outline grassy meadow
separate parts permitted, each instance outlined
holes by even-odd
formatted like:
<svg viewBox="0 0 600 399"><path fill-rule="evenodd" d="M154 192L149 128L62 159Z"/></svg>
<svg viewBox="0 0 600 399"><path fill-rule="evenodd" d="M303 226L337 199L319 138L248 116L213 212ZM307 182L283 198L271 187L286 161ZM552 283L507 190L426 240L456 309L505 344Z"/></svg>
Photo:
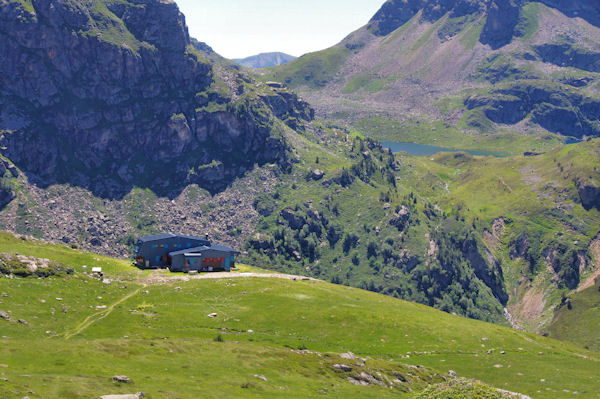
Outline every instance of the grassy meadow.
<svg viewBox="0 0 600 399"><path fill-rule="evenodd" d="M7 312L13 321L0 320L0 397L98 397L103 394L143 391L149 398L246 397L408 397L424 390L429 384L440 384L451 369L461 377L475 378L493 386L542 398L570 397L599 398L597 374L600 367L598 355L583 348L528 333L451 315L420 305L350 287L315 281L298 281L267 278L180 279L153 279L155 272L140 272L123 260L113 260L65 247L1 235L0 251L52 258L76 269L75 275L58 278L0 278L0 310ZM102 264L110 285L80 272L82 264ZM348 378L359 380L363 374L377 377L370 385L354 385ZM126 375L133 381L125 385L111 381L113 375ZM439 390L432 388L419 397L433 397ZM344 372L333 365L346 364L352 369ZM339 357L352 351L359 359ZM242 266L242 272L259 270Z"/></svg>

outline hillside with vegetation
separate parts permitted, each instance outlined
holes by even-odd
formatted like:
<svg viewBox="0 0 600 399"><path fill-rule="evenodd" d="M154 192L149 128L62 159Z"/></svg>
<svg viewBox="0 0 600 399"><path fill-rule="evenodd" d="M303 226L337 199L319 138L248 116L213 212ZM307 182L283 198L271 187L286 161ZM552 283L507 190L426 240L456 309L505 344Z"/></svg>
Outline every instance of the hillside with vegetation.
<svg viewBox="0 0 600 399"><path fill-rule="evenodd" d="M498 1L416 0L404 1L388 0L366 26L350 34L338 45L322 51L305 55L285 65L259 72L263 79L282 81L294 88L314 106L318 114L359 130L370 137L380 140L437 144L452 148L502 150L510 155L555 147L569 137L597 137L600 133L599 116L600 7L596 1Z"/></svg>
<svg viewBox="0 0 600 399"><path fill-rule="evenodd" d="M242 266L241 272L253 272L254 278L235 273L213 279L205 275L185 277L160 271L139 271L127 262L37 240L0 233L0 251L7 257L26 256L41 270L47 262L59 265L70 272L39 278L29 264L30 275L2 272L0 279L0 324L2 331L0 354L2 360L0 394L7 397L50 397L71 398L142 392L147 398L244 397L373 397L435 398L450 394L468 398L508 398L496 388L542 398L579 397L596 399L598 390L597 372L599 357L583 348L517 330L451 315L427 307L358 289L316 281L274 278L264 270ZM84 272L83 266L103 268L104 280Z"/></svg>
<svg viewBox="0 0 600 399"><path fill-rule="evenodd" d="M326 114L339 120L315 119L313 108L284 83L263 82L187 35L184 19L172 2L60 2L53 6L11 0L0 3L0 16L12 25L0 43L12 57L0 59L1 116L2 143L0 159L0 227L10 231L108 255L127 256L138 237L164 231L198 235L242 249L245 262L279 272L308 276L337 284L340 293L350 286L434 307L445 312L550 335L595 349L593 337L566 333L563 320L574 320L586 329L594 320L565 313L564 306L597 277L600 215L600 142L596 139L562 146L565 136L552 133L522 134L517 127L486 121L482 131L461 130L465 125L439 115L467 118L468 103L493 113L491 102L502 98L521 110L526 95L531 129L543 128L536 111L553 108L536 102L578 98L579 112L596 111L593 84L566 90L545 78L498 82L448 79L447 84L468 83L477 89L461 99L440 97L429 122L408 126L378 112L357 119L346 113ZM410 29L432 29L421 44L440 44L436 27L460 9L387 15L399 5L389 1L372 24L355 35L369 39L366 44L333 49L304 57L259 79L278 78L298 87L322 110L318 97L331 88L329 71L343 71L347 57L377 50L382 42L404 43ZM498 159L451 152L424 158L392 153L370 137L385 138L386 132L400 132L412 141L439 139L438 143L460 148L492 148L505 155L533 148L540 150ZM584 25L593 39L596 31L593 13L579 20L567 9L527 2L517 15L553 16L577 32ZM324 84L307 90L315 81L312 77L300 85L279 74L310 63ZM356 78L343 95L379 94L379 83ZM2 274L26 275L26 259L7 259ZM489 31L483 28L470 47L476 53L489 51ZM77 51L91 47L108 63L85 61ZM508 43L494 51L528 45L513 35ZM588 316L596 302L582 299L578 308ZM466 20L477 17L483 23L482 9L475 7ZM126 78L112 72L121 59ZM514 86L515 82L541 86L542 90ZM160 18L141 30L146 16ZM593 112L580 122L595 124ZM70 275L67 269L55 269L51 274ZM177 45L163 38L173 35L181 41ZM428 100L422 93L410 98ZM417 82L415 77L395 81Z"/></svg>

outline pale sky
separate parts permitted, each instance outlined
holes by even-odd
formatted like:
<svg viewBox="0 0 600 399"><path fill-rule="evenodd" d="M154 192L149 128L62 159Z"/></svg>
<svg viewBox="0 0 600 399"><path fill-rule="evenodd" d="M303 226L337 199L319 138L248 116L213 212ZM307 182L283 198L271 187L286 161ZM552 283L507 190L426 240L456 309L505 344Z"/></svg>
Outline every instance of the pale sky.
<svg viewBox="0 0 600 399"><path fill-rule="evenodd" d="M296 56L327 48L337 43L350 33L366 24L384 2L383 0L207 0L175 0L185 15L191 36L210 45L217 53L228 58L241 58L265 52L279 51Z"/></svg>

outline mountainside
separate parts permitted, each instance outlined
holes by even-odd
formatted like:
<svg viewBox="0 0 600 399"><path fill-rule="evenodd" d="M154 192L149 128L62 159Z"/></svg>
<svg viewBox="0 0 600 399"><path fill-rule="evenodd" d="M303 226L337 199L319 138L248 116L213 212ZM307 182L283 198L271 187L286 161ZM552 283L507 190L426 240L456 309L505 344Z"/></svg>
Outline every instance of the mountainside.
<svg viewBox="0 0 600 399"><path fill-rule="evenodd" d="M507 399L513 397L488 385L538 398L597 398L599 384L597 377L599 355L578 346L511 329L451 315L430 308L354 288L274 274L239 264L242 272L218 276L177 276L164 271L141 271L120 260L0 232L0 324L2 331L0 354L2 360L0 394L4 397L97 398L102 395L141 392L148 398L249 397L312 397L409 398L428 399L446 397ZM84 272L83 265L103 268L103 281ZM43 264L68 271L51 275Z"/></svg>
<svg viewBox="0 0 600 399"><path fill-rule="evenodd" d="M253 56L248 57L243 59L234 59L235 62L243 66L250 68L263 68L276 66L281 65L287 63L296 59L297 57L289 55L284 53L278 52L274 52L270 53L263 53Z"/></svg>
<svg viewBox="0 0 600 399"><path fill-rule="evenodd" d="M572 342L591 350L600 351L600 334L597 327L600 325L600 315L598 311L600 307L600 279L597 278L589 282L593 283L587 288L580 290L569 296L565 296L561 302L554 310L555 314L553 321L546 329L548 335L556 339L564 340Z"/></svg>
<svg viewBox="0 0 600 399"><path fill-rule="evenodd" d="M387 1L366 26L351 34L339 44L327 50L306 55L288 64L263 72L263 79L282 81L299 90L317 110L318 114L342 121L350 120L350 125L375 138L399 141L437 142L455 148L475 147L493 149L493 140L499 136L511 134L516 143L506 150L513 152L544 148L568 137L600 136L600 5L595 1L544 1L482 0ZM525 137L512 132L529 133L536 143Z"/></svg>
<svg viewBox="0 0 600 399"><path fill-rule="evenodd" d="M127 255L139 236L168 231L209 236L212 240L244 250L243 257L252 264L345 284L417 302L455 314L543 332L564 295L586 284L599 267L591 254L600 221L599 145L596 139L538 154L538 152L498 159L447 154L425 158L393 154L360 132L404 134L404 124L388 117L406 105L402 101L363 103L365 98L416 91L412 99L428 106L407 114L417 127L408 132L453 141L453 145L494 146L499 153L530 145L552 147L565 139L545 132L541 142L536 135L451 129L441 118L477 118L476 110L505 110L507 115L521 115L490 103L499 99L518 104L525 94L534 109L527 118L546 109L550 115L556 110L536 102L580 98L579 108L594 113L594 72L591 85L547 94L557 83L546 77L493 85L488 80L440 80L442 85L469 88L462 98L446 97L435 101L422 93L426 85L415 76L388 81L393 85L400 82L406 91L387 88L388 77L372 80L361 75L343 83L341 103L334 92L326 101L350 109L330 114L345 119L355 127L340 127L341 124L314 118L314 110L283 83L257 82L236 64L217 55L208 45L188 37L183 17L172 2L97 0L95 2L0 1L0 46L11 57L0 59L2 102L0 109L3 136L0 156L0 228L102 253ZM425 8L387 36L376 36L391 22L380 18L349 38L342 47L298 59L290 67L311 65L316 75L289 75L321 89L308 93L322 110L321 95L342 84L326 74L338 67L340 75L370 59L399 73L410 65L396 62L394 50L405 51L405 33L429 29L421 44L440 45L439 35L433 33L451 14L471 11L481 22L491 10L486 3L467 2L463 11L454 8L432 25ZM580 36L582 42L593 36L597 28L539 4L530 4L575 30L585 26L590 36ZM473 54L494 51L474 36ZM482 129L493 129L495 124L482 117ZM363 118L376 106L388 111ZM431 122L421 120L426 108ZM430 50L416 50L420 58ZM474 107L472 113L465 111L467 105Z"/></svg>
<svg viewBox="0 0 600 399"><path fill-rule="evenodd" d="M4 155L40 186L63 183L84 187L103 197L122 197L134 187L146 187L163 195L175 196L189 184L197 184L211 192L218 192L255 164L275 163L284 169L290 166L289 147L282 136L283 124L273 113L281 117L311 119L308 106L289 93L282 97L268 87L257 87L252 80L229 65L210 62L191 44L184 18L173 1L135 1L113 0L97 1L1 0L0 5L0 50L5 55L0 61L0 129Z"/></svg>

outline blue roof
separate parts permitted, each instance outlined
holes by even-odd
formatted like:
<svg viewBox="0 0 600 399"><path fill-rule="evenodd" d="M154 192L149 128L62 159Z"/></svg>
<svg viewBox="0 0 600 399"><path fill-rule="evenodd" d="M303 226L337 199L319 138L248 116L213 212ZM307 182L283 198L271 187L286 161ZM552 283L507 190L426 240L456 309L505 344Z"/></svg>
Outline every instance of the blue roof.
<svg viewBox="0 0 600 399"><path fill-rule="evenodd" d="M170 256L183 255L191 254L203 251L210 250L214 250L222 252L231 252L239 254L240 252L228 247L219 245L211 245L210 247L206 246L202 246L193 248L182 249L182 250L171 252L169 254Z"/></svg>
<svg viewBox="0 0 600 399"><path fill-rule="evenodd" d="M170 238L176 237L176 235L171 233L165 233L167 234L162 234L153 236L141 237L139 240L143 242L147 242L161 240L165 239Z"/></svg>
<svg viewBox="0 0 600 399"><path fill-rule="evenodd" d="M220 245L216 245L216 244L210 246L210 249L220 251L229 252L240 253L240 252L228 247Z"/></svg>
<svg viewBox="0 0 600 399"><path fill-rule="evenodd" d="M169 256L181 255L184 254L198 252L210 249L212 248L205 246L201 246L199 247L189 248L177 251L171 252L170 251Z"/></svg>

